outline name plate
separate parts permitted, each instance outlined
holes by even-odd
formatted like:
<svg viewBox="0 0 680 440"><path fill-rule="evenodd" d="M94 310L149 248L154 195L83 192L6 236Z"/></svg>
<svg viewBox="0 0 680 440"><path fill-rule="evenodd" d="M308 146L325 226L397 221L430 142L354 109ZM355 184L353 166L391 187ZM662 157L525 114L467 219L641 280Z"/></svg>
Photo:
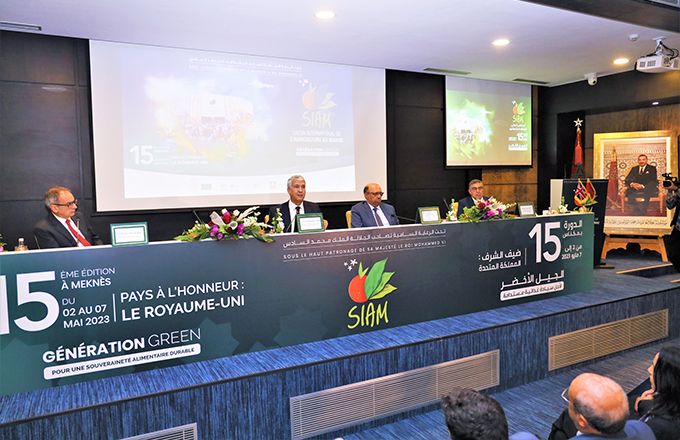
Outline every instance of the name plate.
<svg viewBox="0 0 680 440"><path fill-rule="evenodd" d="M145 244L148 244L148 231L147 222L140 222L136 223L110 224L112 246L121 246Z"/></svg>

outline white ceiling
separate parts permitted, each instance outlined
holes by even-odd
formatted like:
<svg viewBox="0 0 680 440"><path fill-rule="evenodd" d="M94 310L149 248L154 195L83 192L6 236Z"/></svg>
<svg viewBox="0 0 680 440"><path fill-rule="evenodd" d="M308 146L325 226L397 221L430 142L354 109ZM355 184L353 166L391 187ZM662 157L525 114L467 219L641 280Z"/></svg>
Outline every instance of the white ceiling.
<svg viewBox="0 0 680 440"><path fill-rule="evenodd" d="M470 77L506 81L521 78L548 82L550 86L583 80L585 73L596 72L601 76L633 69L636 59L655 50L654 36L666 36L665 45L680 48L680 34L648 28L515 0L281 0L207 0L192 2L182 0L0 0L0 21L39 24L44 34L104 40L292 58L421 72L427 67L471 72ZM318 9L334 9L337 18L322 23L313 16ZM511 44L504 48L491 47L491 41L500 37L510 38ZM627 56L632 62L622 67L613 66L612 59ZM637 42L629 41L629 34L639 34Z"/></svg>

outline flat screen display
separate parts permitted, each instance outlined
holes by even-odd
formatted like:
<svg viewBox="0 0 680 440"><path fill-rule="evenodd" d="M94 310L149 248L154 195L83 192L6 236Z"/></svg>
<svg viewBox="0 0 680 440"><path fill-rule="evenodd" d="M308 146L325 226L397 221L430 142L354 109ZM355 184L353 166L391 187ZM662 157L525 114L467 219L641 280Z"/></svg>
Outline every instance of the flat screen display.
<svg viewBox="0 0 680 440"><path fill-rule="evenodd" d="M531 86L529 85L453 77L446 77L446 167L495 166L531 166L532 162L531 147L532 143L531 134L532 112L531 101Z"/></svg>

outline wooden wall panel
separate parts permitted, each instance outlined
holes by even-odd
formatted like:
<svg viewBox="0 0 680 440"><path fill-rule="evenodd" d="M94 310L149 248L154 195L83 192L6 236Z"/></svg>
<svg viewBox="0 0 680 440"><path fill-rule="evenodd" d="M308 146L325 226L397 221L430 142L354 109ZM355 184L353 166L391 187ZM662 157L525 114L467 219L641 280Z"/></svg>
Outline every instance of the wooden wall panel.
<svg viewBox="0 0 680 440"><path fill-rule="evenodd" d="M81 192L79 161L79 138L77 129L75 88L68 86L43 86L39 84L0 82L0 88L3 98L0 107L0 131L3 135L0 140L3 168L0 178L0 198L5 199L40 199L49 185L61 184L72 187L76 191Z"/></svg>
<svg viewBox="0 0 680 440"><path fill-rule="evenodd" d="M11 32L0 32L0 39L0 81L15 81L70 85L75 85L76 48L75 40L70 38L62 38L35 34Z"/></svg>

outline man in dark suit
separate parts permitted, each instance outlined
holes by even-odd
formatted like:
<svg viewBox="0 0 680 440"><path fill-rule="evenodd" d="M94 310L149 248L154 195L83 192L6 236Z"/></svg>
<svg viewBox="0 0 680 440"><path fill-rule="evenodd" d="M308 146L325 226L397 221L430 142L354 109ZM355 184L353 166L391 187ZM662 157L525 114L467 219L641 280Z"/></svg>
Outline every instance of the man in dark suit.
<svg viewBox="0 0 680 440"><path fill-rule="evenodd" d="M488 200L489 197L484 196L484 186L482 181L478 179L474 179L469 182L468 191L469 195L460 200L458 204L457 217L461 216L464 212L464 208L469 207L475 206L479 202L483 200Z"/></svg>
<svg viewBox="0 0 680 440"><path fill-rule="evenodd" d="M45 194L44 201L48 213L46 217L35 224L34 233L39 248L85 247L102 244L101 240L83 218L76 216L77 200L68 188L57 186L49 189Z"/></svg>
<svg viewBox="0 0 680 440"><path fill-rule="evenodd" d="M680 211L680 195L678 192L678 187L672 182L669 187L666 188L667 192L665 202L667 209L671 209L676 208L671 222L672 230L670 236L667 237L667 243L668 259L673 265L676 271L680 273L680 221L679 217Z"/></svg>
<svg viewBox="0 0 680 440"><path fill-rule="evenodd" d="M633 209L633 215L644 216L646 213L650 198L658 194L658 189L657 172L656 167L648 164L648 157L644 154L640 154L637 159L638 163L638 167L633 167L628 174L625 180L626 186L626 195L630 205Z"/></svg>
<svg viewBox="0 0 680 440"><path fill-rule="evenodd" d="M276 217L276 208L280 209L284 227L284 232L290 232L294 231L296 227L295 220L296 215L310 213L322 213L321 209L316 203L305 201L306 191L306 183L304 178L300 175L292 175L287 182L287 190L290 197L290 200L279 205L274 206L269 209L269 216L270 220Z"/></svg>
<svg viewBox="0 0 680 440"><path fill-rule="evenodd" d="M382 226L397 225L399 222L394 208L381 200L383 193L379 184L375 183L370 183L365 186L363 191L366 201L358 203L351 208L351 224L353 228Z"/></svg>

